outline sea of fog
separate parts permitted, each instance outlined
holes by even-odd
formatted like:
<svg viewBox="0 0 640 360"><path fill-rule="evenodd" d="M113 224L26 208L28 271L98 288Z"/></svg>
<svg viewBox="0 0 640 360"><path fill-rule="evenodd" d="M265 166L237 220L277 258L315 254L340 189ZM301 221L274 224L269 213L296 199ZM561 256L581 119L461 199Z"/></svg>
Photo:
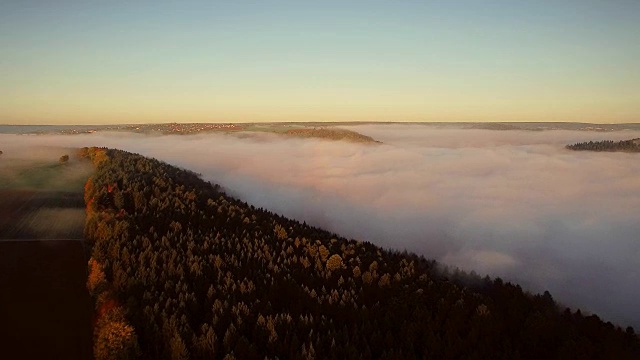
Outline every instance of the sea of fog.
<svg viewBox="0 0 640 360"><path fill-rule="evenodd" d="M526 289L537 292L549 290L557 301L623 325L640 326L640 191L640 154L580 152L564 150L566 143L601 139L620 140L640 137L638 130L601 133L582 131L502 131L436 128L417 125L362 125L349 128L382 141L382 146L281 137L273 134L259 133L249 136L213 134L188 136L147 136L121 133L62 136L34 136L0 135L0 148L5 154L28 153L36 146L108 146L143 154L201 173L204 179L220 184L231 194L251 203L351 238L366 240L387 248L406 249L463 269L518 282Z"/></svg>

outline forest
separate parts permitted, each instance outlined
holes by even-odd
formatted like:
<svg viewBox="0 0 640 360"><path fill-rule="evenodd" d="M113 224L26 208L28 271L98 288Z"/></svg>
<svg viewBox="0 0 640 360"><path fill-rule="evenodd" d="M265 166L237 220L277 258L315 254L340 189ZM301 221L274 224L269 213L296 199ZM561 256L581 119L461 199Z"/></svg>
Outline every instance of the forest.
<svg viewBox="0 0 640 360"><path fill-rule="evenodd" d="M114 149L84 148L79 154L92 162L96 169L85 185L86 220L85 236L93 246L86 286L95 302L94 351L96 359L408 359L640 359L640 339L632 327L623 328L579 310L572 310L556 303L550 293L530 294L516 284L455 270L446 271L434 261L415 254L384 249L368 242L346 238L253 206L226 194L220 186L204 181L196 174L147 157Z"/></svg>
<svg viewBox="0 0 640 360"><path fill-rule="evenodd" d="M624 140L616 142L611 140L583 142L565 146L567 149L572 150L580 151L615 152L640 152L640 138L638 139Z"/></svg>

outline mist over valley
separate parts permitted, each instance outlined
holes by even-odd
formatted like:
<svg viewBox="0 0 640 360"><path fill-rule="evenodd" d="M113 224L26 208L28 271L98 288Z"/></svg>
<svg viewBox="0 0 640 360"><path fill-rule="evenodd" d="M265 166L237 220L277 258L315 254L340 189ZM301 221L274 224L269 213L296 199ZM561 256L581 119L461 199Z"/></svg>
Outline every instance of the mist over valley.
<svg viewBox="0 0 640 360"><path fill-rule="evenodd" d="M125 133L104 133L68 136L43 135L35 136L0 135L1 163L13 156L27 157L41 147L107 146L142 154L200 173L205 180L220 184L228 193L249 203L350 238L369 241L382 247L413 252L435 259L444 265L517 282L534 293L549 290L556 300L565 305L591 312L622 325L640 326L640 313L635 306L640 295L638 262L640 251L637 235L640 231L640 164L634 154L574 152L564 149L565 144L604 138L615 141L639 137L639 131L594 132L561 130L536 131L439 128L395 124L391 125L360 125L343 127L382 142L374 145L304 138L287 138L269 133L252 133L248 136L213 134L182 136L149 136Z"/></svg>

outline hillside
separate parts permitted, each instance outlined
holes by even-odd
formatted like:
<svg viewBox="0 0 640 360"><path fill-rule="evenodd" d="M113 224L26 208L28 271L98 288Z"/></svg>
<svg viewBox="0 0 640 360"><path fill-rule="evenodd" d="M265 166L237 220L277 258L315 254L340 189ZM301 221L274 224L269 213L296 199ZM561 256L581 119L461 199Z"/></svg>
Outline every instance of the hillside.
<svg viewBox="0 0 640 360"><path fill-rule="evenodd" d="M163 123L159 124L135 124L83 126L0 126L0 133L35 134L41 135L52 134L90 134L98 132L128 132L151 135L189 135L213 133L245 137L257 133L272 133L284 136L307 138L316 138L335 141L344 141L360 143L381 143L370 137L359 133L355 131L339 128L325 124L283 123L248 123L242 124L220 123Z"/></svg>
<svg viewBox="0 0 640 360"><path fill-rule="evenodd" d="M347 239L252 206L225 194L218 186L202 181L197 175L155 160L117 150L85 148L81 155L91 158L97 169L84 188L87 214L85 232L93 247L88 286L96 302L95 355L100 359L123 355L145 359L263 359L267 358L312 359L432 358L437 359L571 359L639 359L640 341L632 328L621 329L594 316L559 308L549 293L531 296L518 286L495 279L472 277L461 273L445 274L437 271L436 263L415 255L384 250L370 243Z"/></svg>
<svg viewBox="0 0 640 360"><path fill-rule="evenodd" d="M635 139L626 140L615 142L611 140L599 141L593 141L578 143L566 146L567 149L572 150L580 151L613 152L640 152L640 138Z"/></svg>
<svg viewBox="0 0 640 360"><path fill-rule="evenodd" d="M312 138L333 141L342 141L367 144L380 144L381 142L355 131L322 124L283 123L267 123L263 124L240 124L235 127L237 131L228 133L238 136L247 136L258 133L270 133L277 134L283 137Z"/></svg>
<svg viewBox="0 0 640 360"><path fill-rule="evenodd" d="M287 135L296 137L313 138L319 138L327 140L341 140L362 143L379 143L379 142L370 137L351 130L321 127L322 128L306 128L289 130L284 133Z"/></svg>

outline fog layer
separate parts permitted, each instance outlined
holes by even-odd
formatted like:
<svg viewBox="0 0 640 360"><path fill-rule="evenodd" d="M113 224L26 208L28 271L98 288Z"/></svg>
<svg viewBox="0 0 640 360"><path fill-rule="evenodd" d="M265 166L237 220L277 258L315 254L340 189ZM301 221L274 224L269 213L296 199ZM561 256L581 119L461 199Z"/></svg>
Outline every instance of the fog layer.
<svg viewBox="0 0 640 360"><path fill-rule="evenodd" d="M414 251L447 264L514 281L533 291L549 290L555 299L572 307L595 312L604 318L625 325L640 326L640 310L636 305L640 298L640 154L577 152L565 150L563 145L580 141L607 139L618 140L640 137L638 132L601 133L570 131L544 131L540 132L439 129L413 125L371 125L350 128L381 141L384 145L366 145L306 139L286 139L270 133L241 138L229 135L165 136L148 137L122 134L63 136L24 136L0 135L0 148L5 154L33 145L82 146L109 146L143 154L201 173L204 179L221 184L228 192L248 202L346 236L369 241L384 247Z"/></svg>

